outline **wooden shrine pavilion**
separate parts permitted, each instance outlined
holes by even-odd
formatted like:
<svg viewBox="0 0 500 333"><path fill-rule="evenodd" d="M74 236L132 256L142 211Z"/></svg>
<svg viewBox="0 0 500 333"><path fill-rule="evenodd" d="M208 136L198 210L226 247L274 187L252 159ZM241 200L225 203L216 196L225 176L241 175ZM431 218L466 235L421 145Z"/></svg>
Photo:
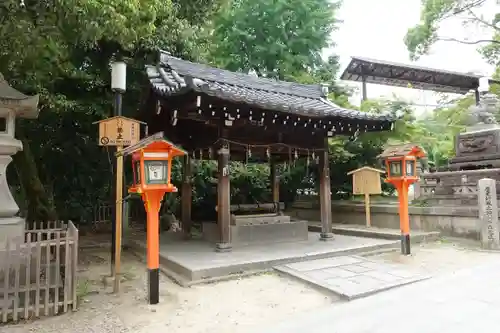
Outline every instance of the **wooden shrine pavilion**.
<svg viewBox="0 0 500 333"><path fill-rule="evenodd" d="M342 108L327 100L327 88L320 85L308 85L253 76L249 74L228 71L176 58L165 52L160 52L158 64L146 67L151 89L141 112L141 120L147 122L150 133L163 131L170 140L190 153L185 160L182 193L182 222L184 231L189 232L191 224L191 158L218 159L217 249L223 251L230 250L235 233L230 229L238 225L231 214L229 172L229 157L236 160L247 159L250 153L252 157L271 161L271 185L275 207L279 207L279 179L275 165L292 157L319 157L320 171L321 240L333 239L332 228L328 151L327 138L338 135L356 136L365 132L392 130L394 119L387 115L378 115Z"/></svg>

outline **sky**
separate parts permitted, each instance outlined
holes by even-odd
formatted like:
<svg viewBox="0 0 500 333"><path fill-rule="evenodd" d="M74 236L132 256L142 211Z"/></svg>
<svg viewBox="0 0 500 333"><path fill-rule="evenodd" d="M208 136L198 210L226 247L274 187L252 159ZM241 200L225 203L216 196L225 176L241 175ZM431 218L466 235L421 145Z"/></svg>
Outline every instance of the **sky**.
<svg viewBox="0 0 500 333"><path fill-rule="evenodd" d="M404 37L408 29L417 24L420 18L420 0L344 0L338 16L344 22L340 24L340 28L332 37L336 44L333 51L340 56L342 72L347 65L351 56L358 56L410 64L409 54L404 43ZM487 76L492 76L493 68L485 62L477 51L475 45L466 45L453 42L438 42L432 48L430 54L422 57L415 64L438 69L444 69L465 72L474 72ZM420 90L368 84L367 89L368 98L392 98L393 94L410 102L425 105L431 105L427 107L416 107L416 112L420 113L433 109L433 105L437 104L437 96L432 92L424 92ZM459 19L447 20L440 28L439 34L446 37L463 38L472 38L488 37L488 33L476 27L464 28ZM480 14L487 15L496 12L497 0L489 0L486 7L480 10ZM361 88L361 84L347 81L340 81L341 84ZM361 98L359 93L352 97L351 103L359 105Z"/></svg>

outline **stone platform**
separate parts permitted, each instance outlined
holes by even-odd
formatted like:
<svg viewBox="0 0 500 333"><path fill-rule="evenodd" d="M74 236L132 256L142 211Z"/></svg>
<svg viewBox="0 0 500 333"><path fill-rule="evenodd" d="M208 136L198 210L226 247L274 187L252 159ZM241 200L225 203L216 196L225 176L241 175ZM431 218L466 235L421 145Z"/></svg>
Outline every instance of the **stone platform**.
<svg viewBox="0 0 500 333"><path fill-rule="evenodd" d="M376 261L358 256L350 255L352 256L342 256L289 264L275 267L280 272L342 297L348 300L364 297L393 288L420 281L430 277L419 272L404 269L400 266L380 261Z"/></svg>
<svg viewBox="0 0 500 333"><path fill-rule="evenodd" d="M392 251L399 249L400 241L386 240L336 235L334 240L326 242L319 241L319 233L310 233L307 241L280 243L271 243L264 245L255 245L233 248L231 252L221 253L215 252L213 244L202 240L187 240L183 241L176 239L170 234L162 234L160 242L160 262L162 271L182 285L186 286L229 278L235 275L243 275L270 270L277 266L317 259L319 259L385 250ZM145 234L135 234L129 241L131 250L144 257L146 247Z"/></svg>
<svg viewBox="0 0 500 333"><path fill-rule="evenodd" d="M369 227L361 225L341 224L333 224L332 230L334 234L352 236L384 239L391 240L400 240L401 237L400 230L389 228ZM440 231L410 231L411 242L418 243L437 240L440 235ZM314 232L321 232L321 222L309 222L309 231Z"/></svg>

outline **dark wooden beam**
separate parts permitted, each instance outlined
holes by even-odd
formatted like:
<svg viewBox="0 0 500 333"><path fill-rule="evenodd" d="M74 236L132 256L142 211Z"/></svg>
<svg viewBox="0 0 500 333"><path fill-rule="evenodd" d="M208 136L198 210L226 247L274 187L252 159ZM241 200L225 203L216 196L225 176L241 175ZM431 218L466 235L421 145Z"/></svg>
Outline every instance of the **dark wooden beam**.
<svg viewBox="0 0 500 333"><path fill-rule="evenodd" d="M270 160L270 182L272 198L272 202L278 207L278 213L279 211L279 206L280 196L279 192L280 186L280 181L279 174L277 166L278 163L275 157Z"/></svg>
<svg viewBox="0 0 500 333"><path fill-rule="evenodd" d="M191 233L192 221L192 217L191 215L192 209L192 162L191 157L188 155L184 157L183 166L183 179L181 191L181 211L182 229L186 236L190 237Z"/></svg>
<svg viewBox="0 0 500 333"><path fill-rule="evenodd" d="M331 196L330 172L329 168L328 147L328 142L329 141L325 140L324 145L325 149L320 155L320 202L321 224L321 229L320 240L328 241L333 239L332 226L332 219Z"/></svg>
<svg viewBox="0 0 500 333"><path fill-rule="evenodd" d="M217 210L218 217L217 219L220 235L220 240L216 245L216 252L224 252L231 251L230 228L230 221L231 217L230 212L230 180L229 157L230 151L223 146L217 151L218 155L218 178L217 193L218 191Z"/></svg>

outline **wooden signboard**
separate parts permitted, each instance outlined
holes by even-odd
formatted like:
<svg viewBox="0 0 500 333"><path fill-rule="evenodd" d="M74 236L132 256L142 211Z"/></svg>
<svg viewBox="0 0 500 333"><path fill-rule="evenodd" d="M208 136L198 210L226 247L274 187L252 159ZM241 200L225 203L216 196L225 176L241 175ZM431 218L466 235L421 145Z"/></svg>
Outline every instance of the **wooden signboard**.
<svg viewBox="0 0 500 333"><path fill-rule="evenodd" d="M357 195L364 194L365 198L366 225L369 226L371 225L370 207L370 194L382 194L380 174L386 173L385 171L365 166L361 168L348 172L347 175L353 175L353 194Z"/></svg>
<svg viewBox="0 0 500 333"><path fill-rule="evenodd" d="M120 116L116 116L96 122L95 123L99 124L99 137L98 144L101 146L129 146L137 143L140 139L140 124L145 124L137 120Z"/></svg>

